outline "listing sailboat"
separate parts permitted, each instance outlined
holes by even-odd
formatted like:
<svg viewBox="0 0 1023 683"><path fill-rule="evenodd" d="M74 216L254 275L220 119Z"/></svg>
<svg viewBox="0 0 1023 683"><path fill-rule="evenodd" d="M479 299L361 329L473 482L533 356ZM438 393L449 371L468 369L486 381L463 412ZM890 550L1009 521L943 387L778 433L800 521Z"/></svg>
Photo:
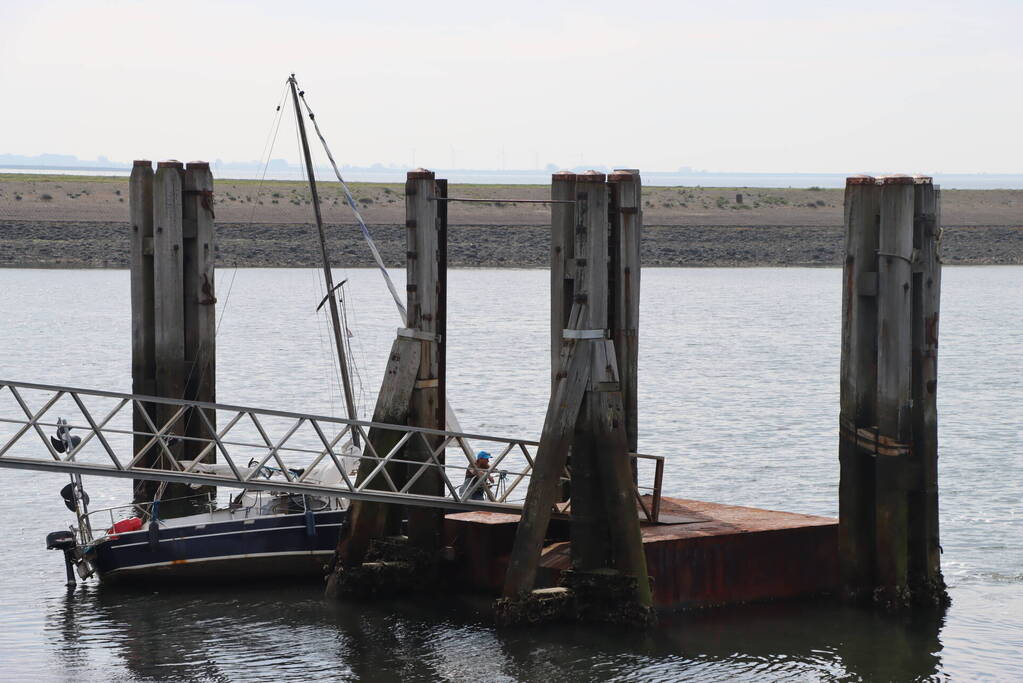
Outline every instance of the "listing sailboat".
<svg viewBox="0 0 1023 683"><path fill-rule="evenodd" d="M243 490L230 498L226 506L217 506L211 495L204 494L198 504L203 511L179 517L161 517L160 506L172 503L158 495L154 501L92 511L79 475L73 475L72 482L61 491L66 507L76 514L77 525L48 535L46 547L64 551L70 585L76 572L83 579L95 575L104 580L151 579L190 579L321 576L336 547L350 503L344 497L301 495L270 490ZM402 316L405 312L356 205L336 165L293 73L287 81L295 111L305 167L307 171L327 293L317 309L327 304L348 419L359 419L352 389L347 343L348 330L342 326L338 300L338 289L333 280L319 198L302 109L309 115L347 198ZM287 472L254 462L240 473L267 481L287 481L290 475L301 474L304 482L329 486L342 482L342 474L332 458L306 472ZM353 477L362 452L358 433L353 430L349 442L340 447L339 462ZM76 447L78 438L65 423L50 440L60 453ZM218 474L228 465L182 462L199 472ZM104 532L95 533L93 529L108 526Z"/></svg>

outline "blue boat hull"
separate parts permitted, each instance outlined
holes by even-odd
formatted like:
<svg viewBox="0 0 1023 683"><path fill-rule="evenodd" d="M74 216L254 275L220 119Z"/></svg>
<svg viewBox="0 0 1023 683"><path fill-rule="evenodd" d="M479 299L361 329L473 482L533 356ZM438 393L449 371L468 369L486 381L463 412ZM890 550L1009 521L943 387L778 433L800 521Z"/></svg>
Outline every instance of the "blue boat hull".
<svg viewBox="0 0 1023 683"><path fill-rule="evenodd" d="M157 578L162 579L216 579L294 577L322 577L336 547L341 526L348 512L342 511L315 512L313 525L309 525L304 514L278 515L176 527L162 527L154 540L147 529L118 535L99 542L89 551L88 557L103 581Z"/></svg>

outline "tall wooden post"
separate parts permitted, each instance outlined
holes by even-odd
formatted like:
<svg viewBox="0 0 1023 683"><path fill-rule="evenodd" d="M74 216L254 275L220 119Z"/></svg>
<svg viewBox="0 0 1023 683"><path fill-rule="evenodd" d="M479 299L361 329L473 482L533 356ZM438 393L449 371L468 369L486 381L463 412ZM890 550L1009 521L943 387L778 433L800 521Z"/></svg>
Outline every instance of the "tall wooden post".
<svg viewBox="0 0 1023 683"><path fill-rule="evenodd" d="M399 336L392 345L373 415L373 421L382 424L404 424L408 418L410 403L420 365L422 348L417 339ZM371 541L388 533L387 527L393 505L361 500L352 502L349 515L349 532L339 540L334 563L341 570L328 578L327 597L338 597L346 591L343 578L345 572L363 563ZM371 428L368 435L367 455L375 452L382 457L396 445L401 436L400 431ZM364 457L359 464L356 484L372 490L388 490L386 478L378 476L367 483L368 478L377 466L376 458ZM400 481L396 467L389 467L386 472L394 482Z"/></svg>
<svg viewBox="0 0 1023 683"><path fill-rule="evenodd" d="M132 336L133 393L215 403L215 317L214 268L215 263L213 181L207 162L191 162L187 169L178 161L159 162L155 177L149 161L138 161L134 163L130 186L131 244ZM167 485L141 480L135 482L134 499L138 502L195 495L196 491L182 484ZM166 433L171 436L212 437L199 414L184 413ZM176 459L195 458L203 444L185 439L169 446ZM177 406L149 407L148 416L158 428L176 415ZM143 467L171 467L165 462L162 447L151 447L139 465ZM134 431L151 434L152 429L145 413L135 411ZM137 435L133 441L136 452L149 443L151 436ZM215 411L207 411L207 418L215 426ZM216 461L213 450L204 458L208 462Z"/></svg>
<svg viewBox="0 0 1023 683"><path fill-rule="evenodd" d="M216 402L215 382L216 332L214 273L215 256L213 190L213 181L208 162L188 162L184 175L183 204L183 302L185 358L188 369L185 395L188 399L211 403ZM185 435L196 438L213 438L212 434L198 415L188 415ZM204 444L198 441L186 441L184 445L184 459L195 459L203 449ZM207 409L206 416L212 427L216 429L216 412ZM203 462L215 462L215 450L210 450ZM215 487L202 487L214 492Z"/></svg>
<svg viewBox="0 0 1023 683"><path fill-rule="evenodd" d="M409 417L409 425L443 430L445 426L445 398L441 393L442 378L444 374L442 346L444 341L441 326L446 297L442 287L441 271L447 268L441 254L441 226L438 217L440 208L446 213L443 201L438 201L439 189L433 172L423 169L408 172L406 185L407 285L407 328L421 341L422 351L418 375L411 399ZM423 549L435 551L439 548L443 518L440 512L432 508L410 507L408 511L408 527L410 542ZM437 468L430 468L415 481L409 491L415 493L443 494L443 485ZM408 459L420 462L430 460L430 451L439 447L439 438L429 438L429 448L416 438L405 451ZM436 457L443 463L443 452ZM417 467L409 464L410 472Z"/></svg>
<svg viewBox="0 0 1023 683"><path fill-rule="evenodd" d="M560 489L559 483L565 464L591 370L592 344L586 340L571 340L566 349L566 361L563 375L559 378L557 387L549 402L521 516L509 562L503 593L505 599L522 600L534 586L541 549L546 536L552 510Z"/></svg>
<svg viewBox="0 0 1023 683"><path fill-rule="evenodd" d="M915 187L914 246L918 254L913 275L913 455L917 473L910 499L910 582L915 594L939 602L946 601L945 586L940 567L938 484L938 424L936 400L939 314L941 275L939 235L940 231L940 192L929 177L917 177Z"/></svg>
<svg viewBox="0 0 1023 683"><path fill-rule="evenodd" d="M175 161L159 162L154 181L153 217L154 233L154 301L156 389L158 397L183 398L188 370L185 358L182 210L183 164ZM163 498L174 498L188 495L188 486L172 483L166 487ZM161 405L157 408L158 426L170 420L177 411L177 406ZM180 419L165 433L181 437L184 433L185 419ZM180 442L169 447L175 458L182 458L182 445ZM171 468L170 463L162 463L162 467Z"/></svg>
<svg viewBox="0 0 1023 683"><path fill-rule="evenodd" d="M527 618L539 554L558 488L558 477L571 447L571 543L573 572L566 575L565 585L571 588L580 618L609 618L596 603L609 604L608 595L632 595L628 606L637 621L650 622L652 600L630 466L626 415L614 339L609 338L609 322L620 311L634 310L624 289L625 262L635 267L638 284L638 223L634 222L625 231L635 241L623 249L619 223L611 230L609 216L623 215L617 211L609 213L609 185L604 174L591 171L571 178L557 173L552 179L552 199L561 200L575 183L574 232L566 235L567 211L552 209L552 272L552 298L552 378L554 386L506 576L503 599L497 603L499 621L512 623ZM626 204L639 199L631 189L615 193ZM618 180L638 190L638 178L626 173ZM571 282L571 310L565 321L569 271L573 274ZM554 331L559 322L564 325L559 338Z"/></svg>
<svg viewBox="0 0 1023 683"><path fill-rule="evenodd" d="M446 328L446 260L447 182L436 180L433 171L418 169L408 173L406 182L407 310L406 327L398 330L378 397L373 421L444 430L446 411L444 380L446 357L444 343ZM340 539L335 558L337 570L328 578L327 596L332 597L363 592L370 583L377 588L393 583L387 590L408 590L407 580L366 570L363 564L372 541L397 533L394 514L402 511L398 505L357 501L351 507L349 532ZM443 496L443 480L436 466L420 471L419 463L435 462L443 466L445 453L432 454L440 446L440 438L414 436L403 448L401 458L412 463L387 468L387 474L396 487L403 487L413 478L408 492ZM404 510L407 518L409 543L426 553L427 565L413 568L420 588L432 587L434 577L423 572L433 572L441 540L443 513L433 508L409 506ZM382 456L397 445L401 432L371 429L368 439L372 451ZM377 464L373 457L365 457L360 464L357 482L361 487ZM380 477L364 485L372 489L387 490L386 481ZM408 564L408 557L397 564Z"/></svg>
<svg viewBox="0 0 1023 683"><path fill-rule="evenodd" d="M576 174L564 171L552 174L551 197L555 202L550 209L552 215L550 261L551 293L551 376L552 395L557 388L564 346L563 331L568 325L574 294L574 241L576 189Z"/></svg>
<svg viewBox="0 0 1023 683"><path fill-rule="evenodd" d="M129 204L131 227L131 267L130 276L132 320L132 393L152 396L156 394L153 257L153 168L149 160L136 160L133 164L129 186ZM133 452L139 452L151 438L144 434L150 431L149 422L137 409L133 414ZM153 487L146 480L135 480L133 484L133 499L137 502L151 499ZM147 411L150 419L155 419L155 411L152 405L147 404L142 408ZM158 453L154 450L143 465L151 464Z"/></svg>
<svg viewBox="0 0 1023 683"><path fill-rule="evenodd" d="M636 601L647 608L652 603L635 497L634 481L629 462L628 413L623 393L618 360L623 355L610 337L611 310L624 328L623 315L639 308L625 303L625 262L638 267L638 232L630 230L627 237L634 242L631 255L621 249L622 225L617 222L613 231L609 219L610 195L616 183L608 183L604 175L591 171L577 176L578 191L576 241L577 279L586 283L584 288L576 287L577 300L585 299L585 312L580 327L594 334L599 332L605 339L593 342L591 377L577 428L577 439L584 439L589 449L582 463L592 468L596 484L584 492L573 486L573 524L583 496L593 496L593 501L583 508L595 523L591 526L582 519L584 531L578 539L595 547L581 549L573 555L586 563L578 568L589 569L611 566L636 580ZM573 450L573 476L580 469L576 459L585 451L580 447ZM633 203L636 186L630 178L625 200ZM630 369L636 367L627 359ZM616 198L623 198L620 190Z"/></svg>
<svg viewBox="0 0 1023 683"><path fill-rule="evenodd" d="M940 604L947 601L938 558L936 368L940 266L938 253L939 211L937 195L929 178L894 176L877 181L868 177L849 178L846 190L847 251L843 296L841 415L840 551L844 587L848 596L872 594L875 600L893 607L913 603Z"/></svg>
<svg viewBox="0 0 1023 683"><path fill-rule="evenodd" d="M609 233L608 206L609 193L605 174L589 171L576 177L577 185L576 221L574 233L575 272L574 283L574 300L581 305L577 328L604 339L608 325L608 237ZM593 391L594 380L592 375L580 410L571 452L571 547L573 568L594 569L608 565L611 540L608 535L608 515L596 455L598 446L593 426L600 410L599 396Z"/></svg>
<svg viewBox="0 0 1023 683"><path fill-rule="evenodd" d="M625 428L630 452L638 452L638 350L641 261L640 251L642 227L642 185L639 171L632 169L618 169L608 177L611 193L611 203L613 207L611 243L614 285L611 289L612 297L609 324L611 336L614 342L622 396L625 408Z"/></svg>
<svg viewBox="0 0 1023 683"><path fill-rule="evenodd" d="M857 429L876 425L877 347L877 260L880 187L872 176L848 178L845 195L846 251L843 282L843 295L840 415L842 437L840 441L840 518L839 537L844 590L851 595L862 589L873 586L874 562L874 457L857 446Z"/></svg>
<svg viewBox="0 0 1023 683"><path fill-rule="evenodd" d="M885 437L899 444L908 444L912 436L911 409L912 337L911 333L914 191L912 177L894 176L884 179L881 196L878 265L878 373L877 425L879 437ZM877 532L876 555L877 577L881 585L898 592L908 585L908 463L906 457L878 455L876 462L876 524Z"/></svg>

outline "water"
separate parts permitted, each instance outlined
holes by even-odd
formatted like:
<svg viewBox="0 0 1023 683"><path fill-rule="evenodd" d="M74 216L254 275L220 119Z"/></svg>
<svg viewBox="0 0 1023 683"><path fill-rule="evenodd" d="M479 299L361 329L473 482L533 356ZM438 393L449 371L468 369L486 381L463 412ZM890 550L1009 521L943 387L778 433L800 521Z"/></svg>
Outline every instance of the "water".
<svg viewBox="0 0 1023 683"><path fill-rule="evenodd" d="M282 677L304 680L453 680L498 681L857 679L1023 678L1023 390L1019 382L1023 353L1023 267L945 268L943 291L940 370L941 462L943 567L954 602L948 613L893 617L811 601L749 606L671 616L655 634L622 634L595 628L556 626L500 633L491 626L486 599L467 597L353 606L323 602L318 587L281 585L197 591L170 590L124 591L88 584L66 593L60 555L44 550L44 535L70 522L57 493L66 477L0 470L0 659L10 680L237 680ZM668 456L665 494L815 514L837 515L837 428L840 274L837 269L648 269L643 273L640 396L640 450ZM449 392L465 429L494 434L537 435L542 423L548 385L548 273L529 270L453 270L449 276ZM217 284L223 319L218 340L218 397L223 402L341 415L336 379L330 389L330 337L312 311L321 295L316 270L220 270ZM0 270L0 378L130 391L128 272ZM364 404L370 406L398 320L375 271L337 272L349 279ZM86 481L95 506L122 503L130 494L125 481Z"/></svg>

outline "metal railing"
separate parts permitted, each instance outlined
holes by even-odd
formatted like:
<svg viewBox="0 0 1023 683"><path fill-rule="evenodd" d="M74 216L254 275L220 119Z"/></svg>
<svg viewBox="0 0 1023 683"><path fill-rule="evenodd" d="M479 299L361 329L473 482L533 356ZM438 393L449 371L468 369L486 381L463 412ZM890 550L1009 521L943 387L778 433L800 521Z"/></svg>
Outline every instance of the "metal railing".
<svg viewBox="0 0 1023 683"><path fill-rule="evenodd" d="M329 416L0 380L0 467L292 493L461 510L520 512L538 445L537 441L353 420ZM637 506L648 521L658 521L664 460L661 456L631 454L641 479L651 483L636 486ZM59 419L82 437L74 446L61 452L48 435L60 426ZM494 452L485 475L474 470L471 443ZM436 472L444 493L412 492L413 487L428 472ZM383 442L394 444L384 452L378 452L369 436L377 429L391 433ZM372 469L361 480L353 472L362 461L372 461ZM140 415L148 428L140 432L133 428L133 415ZM344 445L357 433L364 451ZM195 456L183 460L182 453L185 442L199 444L189 449ZM200 462L215 452L221 467ZM557 514L570 510L570 501L559 503ZM144 437L146 444L135 451L135 437ZM171 415L158 424L152 414ZM391 476L399 468L404 468L405 477ZM197 430L184 428L194 421L201 427ZM40 441L27 437L30 431L38 435ZM562 474L567 483L571 478L567 470Z"/></svg>

